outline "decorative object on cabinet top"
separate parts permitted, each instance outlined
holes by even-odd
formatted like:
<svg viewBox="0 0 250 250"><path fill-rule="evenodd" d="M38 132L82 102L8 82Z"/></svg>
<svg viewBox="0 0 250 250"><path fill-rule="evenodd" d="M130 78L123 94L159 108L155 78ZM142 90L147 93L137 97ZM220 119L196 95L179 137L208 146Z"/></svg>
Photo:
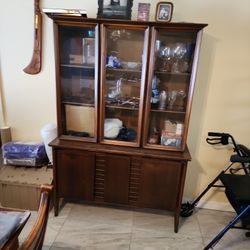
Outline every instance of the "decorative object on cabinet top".
<svg viewBox="0 0 250 250"><path fill-rule="evenodd" d="M121 19L130 20L131 18L131 11L133 3L133 0L98 0L98 10L97 17L100 18L117 19Z"/></svg>
<svg viewBox="0 0 250 250"><path fill-rule="evenodd" d="M159 22L170 22L172 17L173 9L173 4L170 2L159 2L157 5L156 9L156 13L155 20Z"/></svg>
<svg viewBox="0 0 250 250"><path fill-rule="evenodd" d="M149 21L150 11L150 3L138 3L138 11L137 20L140 21Z"/></svg>
<svg viewBox="0 0 250 250"><path fill-rule="evenodd" d="M78 9L67 9L51 8L43 8L43 12L47 14L48 13L52 14L53 15L63 15L74 16L78 16L87 17L87 12L86 10Z"/></svg>

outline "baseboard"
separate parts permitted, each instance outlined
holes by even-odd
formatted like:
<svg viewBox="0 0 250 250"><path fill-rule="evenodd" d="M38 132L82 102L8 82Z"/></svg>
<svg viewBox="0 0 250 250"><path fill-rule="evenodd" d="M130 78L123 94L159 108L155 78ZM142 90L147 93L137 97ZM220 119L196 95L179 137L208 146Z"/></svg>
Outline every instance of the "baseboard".
<svg viewBox="0 0 250 250"><path fill-rule="evenodd" d="M226 211L233 212L234 210L229 202L228 203L226 202L207 201L200 201L197 205L198 208L210 209L213 210ZM184 197L183 202L187 202L187 201L191 202L191 200L187 198L185 198Z"/></svg>

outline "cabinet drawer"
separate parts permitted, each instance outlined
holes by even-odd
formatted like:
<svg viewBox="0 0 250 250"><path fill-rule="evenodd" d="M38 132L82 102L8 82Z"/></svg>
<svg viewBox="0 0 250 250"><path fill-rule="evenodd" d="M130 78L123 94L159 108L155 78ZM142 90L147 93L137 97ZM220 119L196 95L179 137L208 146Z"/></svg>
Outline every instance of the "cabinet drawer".
<svg viewBox="0 0 250 250"><path fill-rule="evenodd" d="M93 200L94 176L95 158L95 154L86 151L68 150L56 150L56 160L57 164L56 173L56 183L58 193L60 197L72 198L76 198L88 200Z"/></svg>

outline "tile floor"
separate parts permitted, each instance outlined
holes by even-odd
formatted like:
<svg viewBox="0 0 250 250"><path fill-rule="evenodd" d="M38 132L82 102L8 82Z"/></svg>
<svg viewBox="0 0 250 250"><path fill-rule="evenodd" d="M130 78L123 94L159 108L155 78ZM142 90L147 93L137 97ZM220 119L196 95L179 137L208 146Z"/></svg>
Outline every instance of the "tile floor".
<svg viewBox="0 0 250 250"><path fill-rule="evenodd" d="M43 250L141 250L198 250L203 248L234 215L233 213L208 210L204 209L197 209L195 213L190 217L181 220L179 231L177 234L173 232L173 217L171 213L148 210L130 210L81 204L66 203L62 208L58 217L54 217L52 210L50 214ZM245 250L250 249L250 238L246 238L244 230L231 229L213 249L238 250ZM30 230L36 218L36 212L32 212L31 218L20 236L20 241L22 241Z"/></svg>

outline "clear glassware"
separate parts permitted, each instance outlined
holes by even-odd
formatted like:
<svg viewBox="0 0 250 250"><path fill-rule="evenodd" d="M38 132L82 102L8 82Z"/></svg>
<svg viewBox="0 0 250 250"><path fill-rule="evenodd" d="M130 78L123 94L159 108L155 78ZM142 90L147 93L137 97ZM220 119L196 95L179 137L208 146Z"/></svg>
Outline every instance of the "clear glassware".
<svg viewBox="0 0 250 250"><path fill-rule="evenodd" d="M165 46L161 47L159 53L159 57L162 58L162 65L160 69L161 71L165 71L169 72L171 71L173 56L173 49L171 45L169 46Z"/></svg>
<svg viewBox="0 0 250 250"><path fill-rule="evenodd" d="M191 77L191 68L194 55L196 36L193 34L188 32L180 35L178 32L169 34L167 34L162 30L156 30L156 35L154 43L154 57L152 62L154 63L154 70L152 74L151 84L150 99L151 103L149 113L145 115L149 120L147 127L147 138L146 145L151 148L162 148L169 147L180 148L184 146L184 143L182 139L183 133L178 131L183 131L184 125L186 121L187 111L187 105L188 101L187 97L189 92ZM165 121L171 121L173 126L164 127Z"/></svg>
<svg viewBox="0 0 250 250"><path fill-rule="evenodd" d="M168 102L168 109L174 109L174 105L178 94L179 93L175 90L171 91L169 91L167 96Z"/></svg>
<svg viewBox="0 0 250 250"><path fill-rule="evenodd" d="M135 146L139 145L140 137L140 125L142 118L142 100L143 91L140 90L144 88L145 80L142 59L146 52L145 39L146 34L144 29L138 30L108 27L105 29L106 47L104 51L105 55L102 59L105 66L102 79L102 95L101 97L103 118L101 122L104 126L101 137L104 142L108 144L110 143L118 145L131 145Z"/></svg>
<svg viewBox="0 0 250 250"><path fill-rule="evenodd" d="M187 53L187 47L185 43L176 43L173 49L173 62L171 71L174 73L183 73L187 71L188 70Z"/></svg>
<svg viewBox="0 0 250 250"><path fill-rule="evenodd" d="M177 91L178 90L172 90L167 93L168 107L168 109L173 110L183 110L184 108L184 99L186 96L186 95L185 91L181 90Z"/></svg>

